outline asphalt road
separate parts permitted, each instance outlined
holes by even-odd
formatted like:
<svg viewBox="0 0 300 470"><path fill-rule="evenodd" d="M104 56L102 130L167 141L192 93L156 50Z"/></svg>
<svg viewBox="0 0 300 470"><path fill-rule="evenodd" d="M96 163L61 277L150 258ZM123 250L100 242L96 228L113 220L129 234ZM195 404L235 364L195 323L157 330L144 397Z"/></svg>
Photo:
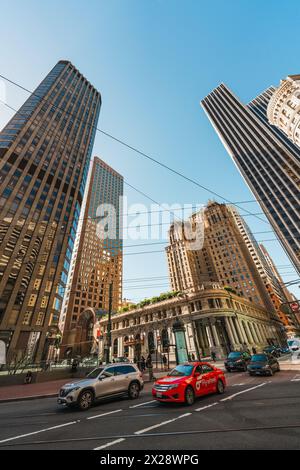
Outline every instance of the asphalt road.
<svg viewBox="0 0 300 470"><path fill-rule="evenodd" d="M217 449L300 449L300 373L296 371L282 371L271 377L250 377L245 373L235 373L227 374L228 387L223 395L211 395L198 399L192 407L170 404L160 404L152 400L151 385L147 384L139 399L132 401L126 398L100 403L86 412L82 412L58 407L55 398L0 404L0 450L31 449L76 449L123 450L138 449L155 451L175 449L186 450Z"/></svg>

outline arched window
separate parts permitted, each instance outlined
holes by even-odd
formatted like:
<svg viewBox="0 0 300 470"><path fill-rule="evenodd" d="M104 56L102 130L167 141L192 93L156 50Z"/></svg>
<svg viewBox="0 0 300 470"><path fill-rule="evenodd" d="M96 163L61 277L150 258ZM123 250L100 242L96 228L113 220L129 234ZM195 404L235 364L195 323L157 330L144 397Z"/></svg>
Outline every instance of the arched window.
<svg viewBox="0 0 300 470"><path fill-rule="evenodd" d="M116 338L113 343L113 356L117 357L118 355L118 339Z"/></svg>
<svg viewBox="0 0 300 470"><path fill-rule="evenodd" d="M151 330L148 334L148 349L150 354L153 354L155 351L155 349L154 334Z"/></svg>
<svg viewBox="0 0 300 470"><path fill-rule="evenodd" d="M161 333L162 347L164 352L168 351L169 345L169 337L167 329L163 329Z"/></svg>

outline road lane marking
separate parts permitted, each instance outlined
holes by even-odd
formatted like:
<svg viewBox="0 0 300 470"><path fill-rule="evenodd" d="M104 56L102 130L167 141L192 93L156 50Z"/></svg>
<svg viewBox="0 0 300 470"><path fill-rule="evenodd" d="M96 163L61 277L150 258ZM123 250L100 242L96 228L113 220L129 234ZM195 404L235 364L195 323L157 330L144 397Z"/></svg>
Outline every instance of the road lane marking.
<svg viewBox="0 0 300 470"><path fill-rule="evenodd" d="M104 449L111 446L121 442L125 440L124 438L120 438L120 439L115 440L108 443L104 445L93 449L94 450L99 450Z"/></svg>
<svg viewBox="0 0 300 470"><path fill-rule="evenodd" d="M150 401L141 403L136 405L130 406L131 409L134 408L140 407L144 405L152 403L156 403L156 400L152 400Z"/></svg>
<svg viewBox="0 0 300 470"><path fill-rule="evenodd" d="M222 402L233 399L235 397L239 395L255 389L263 386L267 384L267 381L258 385L247 389L236 393L220 400ZM268 382L269 384L270 382L270 381Z"/></svg>
<svg viewBox="0 0 300 470"><path fill-rule="evenodd" d="M300 374L298 374L294 376L292 380L291 378L291 382L296 382L300 381Z"/></svg>
<svg viewBox="0 0 300 470"><path fill-rule="evenodd" d="M109 415L123 411L122 409L117 409L119 410L110 411L112 412L103 413L99 415L92 416L85 419L89 420L93 419L98 418Z"/></svg>
<svg viewBox="0 0 300 470"><path fill-rule="evenodd" d="M203 410L214 406L218 404L220 402L215 402L215 403L207 405L203 407L195 409L194 411L198 412Z"/></svg>
<svg viewBox="0 0 300 470"><path fill-rule="evenodd" d="M230 385L232 386L242 386L246 384L244 383L239 383L235 384Z"/></svg>
<svg viewBox="0 0 300 470"><path fill-rule="evenodd" d="M139 435L151 430L162 426L176 421L177 420L183 418L192 414L193 413L186 413L170 420L165 421L141 430L135 432L134 434Z"/></svg>
<svg viewBox="0 0 300 470"><path fill-rule="evenodd" d="M0 440L0 444L3 443L14 440L29 436L52 430L67 426L69 426L75 424L79 422L79 420L75 421L74 421L51 427L37 431L32 432L16 436L2 440Z"/></svg>

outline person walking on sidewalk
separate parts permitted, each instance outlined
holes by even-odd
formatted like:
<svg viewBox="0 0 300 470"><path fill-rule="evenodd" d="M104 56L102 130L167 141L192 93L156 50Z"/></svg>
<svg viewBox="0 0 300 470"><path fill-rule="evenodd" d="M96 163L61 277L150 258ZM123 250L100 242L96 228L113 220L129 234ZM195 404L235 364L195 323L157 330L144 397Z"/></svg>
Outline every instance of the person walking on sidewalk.
<svg viewBox="0 0 300 470"><path fill-rule="evenodd" d="M165 372L168 368L167 365L168 367L167 361L168 363L167 358L165 354L162 356L162 358L164 369Z"/></svg>
<svg viewBox="0 0 300 470"><path fill-rule="evenodd" d="M216 353L217 352L213 351L212 350L211 355L213 362L216 362Z"/></svg>
<svg viewBox="0 0 300 470"><path fill-rule="evenodd" d="M151 355L149 354L147 358L146 365L147 369L148 367L149 375L149 381L153 381L154 377L153 376L153 367Z"/></svg>

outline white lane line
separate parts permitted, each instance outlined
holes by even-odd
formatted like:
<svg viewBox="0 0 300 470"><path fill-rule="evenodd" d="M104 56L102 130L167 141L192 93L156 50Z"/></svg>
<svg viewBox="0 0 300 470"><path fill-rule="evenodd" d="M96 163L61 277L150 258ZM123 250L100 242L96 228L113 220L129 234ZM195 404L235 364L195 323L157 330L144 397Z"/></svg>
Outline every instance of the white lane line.
<svg viewBox="0 0 300 470"><path fill-rule="evenodd" d="M203 410L214 406L218 404L220 402L217 402L210 404L200 408L195 409L196 412L202 411Z"/></svg>
<svg viewBox="0 0 300 470"><path fill-rule="evenodd" d="M165 421L160 423L141 430L135 432L134 434L139 435L151 430L162 426L176 421L177 420L183 418L192 414L193 413L186 413L184 414L179 416L173 419Z"/></svg>
<svg viewBox="0 0 300 470"><path fill-rule="evenodd" d="M292 380L291 378L291 382L296 382L300 381L300 374L298 374L294 376Z"/></svg>
<svg viewBox="0 0 300 470"><path fill-rule="evenodd" d="M93 449L94 450L99 450L104 449L111 446L121 442L125 440L124 438L120 438L120 439L115 440L107 443L107 444L101 446Z"/></svg>
<svg viewBox="0 0 300 470"><path fill-rule="evenodd" d="M239 383L235 384L230 385L232 386L242 386L246 384L244 383Z"/></svg>
<svg viewBox="0 0 300 470"><path fill-rule="evenodd" d="M0 441L0 443L3 443L14 440L29 436L52 430L67 426L69 426L77 423L79 420L75 421L74 421L59 425L51 427L37 431L32 432L20 435L5 439Z"/></svg>
<svg viewBox="0 0 300 470"><path fill-rule="evenodd" d="M222 402L233 399L235 397L239 395L250 391L263 386L267 384L267 382L265 382L258 385L247 389L236 393L220 400ZM270 383L269 381L268 383Z"/></svg>
<svg viewBox="0 0 300 470"><path fill-rule="evenodd" d="M134 408L140 407L144 405L156 402L156 400L152 400L150 401L141 403L136 405L130 406L131 409Z"/></svg>
<svg viewBox="0 0 300 470"><path fill-rule="evenodd" d="M105 416L109 415L123 411L122 409L117 409L119 410L116 410L109 412L98 415L92 416L85 419L89 420Z"/></svg>

